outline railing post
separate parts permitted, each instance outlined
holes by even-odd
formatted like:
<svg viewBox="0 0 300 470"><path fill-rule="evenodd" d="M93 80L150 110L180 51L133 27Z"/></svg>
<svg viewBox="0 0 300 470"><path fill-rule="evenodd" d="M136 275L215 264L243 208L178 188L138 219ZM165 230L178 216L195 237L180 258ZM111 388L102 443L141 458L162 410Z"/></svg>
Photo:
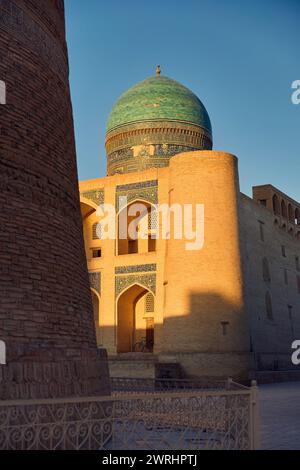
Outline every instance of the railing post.
<svg viewBox="0 0 300 470"><path fill-rule="evenodd" d="M250 412L251 434L251 450L255 450L259 449L260 443L260 423L259 400L259 393L256 379L251 381L250 404Z"/></svg>

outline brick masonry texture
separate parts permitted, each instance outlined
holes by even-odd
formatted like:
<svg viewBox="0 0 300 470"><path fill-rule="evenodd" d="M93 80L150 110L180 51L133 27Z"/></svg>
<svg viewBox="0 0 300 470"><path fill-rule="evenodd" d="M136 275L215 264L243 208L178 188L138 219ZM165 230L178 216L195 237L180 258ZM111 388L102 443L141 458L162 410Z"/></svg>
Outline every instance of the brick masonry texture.
<svg viewBox="0 0 300 470"><path fill-rule="evenodd" d="M68 78L68 59L65 39L64 4L63 0L0 0L0 79L7 83L7 104L0 107L0 338L6 342L8 365L0 370L0 398L45 398L53 396L88 395L101 394L108 392L106 353L97 353L88 276L85 257L79 201L72 112Z"/></svg>

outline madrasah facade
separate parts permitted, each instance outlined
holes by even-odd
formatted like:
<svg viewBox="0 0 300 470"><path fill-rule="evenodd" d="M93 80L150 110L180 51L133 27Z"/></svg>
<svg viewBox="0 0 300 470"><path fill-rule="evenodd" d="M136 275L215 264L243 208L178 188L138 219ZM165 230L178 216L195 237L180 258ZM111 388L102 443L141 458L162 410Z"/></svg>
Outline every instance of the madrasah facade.
<svg viewBox="0 0 300 470"><path fill-rule="evenodd" d="M183 85L161 74L158 66L156 75L139 83L123 94L113 107L108 120L106 138L107 176L79 183L86 254L93 302L98 345L108 350L111 375L141 377L168 376L200 378L207 381L231 376L241 381L257 376L266 381L297 373L291 361L291 344L300 334L300 204L270 184L253 187L252 199L239 191L238 159L229 153L214 151L210 118L200 99ZM172 223L167 237L160 236L162 221L157 207L165 205L199 205L203 206L203 244L199 250L187 250L187 239L176 237ZM121 220L133 220L130 210L134 204L143 204L144 212L138 214L137 237L104 237L99 209L104 203L114 207L116 215L116 234Z"/></svg>

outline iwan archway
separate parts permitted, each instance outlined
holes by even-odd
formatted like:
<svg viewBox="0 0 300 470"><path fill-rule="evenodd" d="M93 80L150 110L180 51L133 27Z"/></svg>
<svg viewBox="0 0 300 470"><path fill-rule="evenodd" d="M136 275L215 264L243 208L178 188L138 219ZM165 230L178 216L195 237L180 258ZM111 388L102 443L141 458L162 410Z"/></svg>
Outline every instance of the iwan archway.
<svg viewBox="0 0 300 470"><path fill-rule="evenodd" d="M117 353L123 353L134 352L149 353L153 352L154 340L154 296L148 289L138 284L134 284L119 296L117 303Z"/></svg>

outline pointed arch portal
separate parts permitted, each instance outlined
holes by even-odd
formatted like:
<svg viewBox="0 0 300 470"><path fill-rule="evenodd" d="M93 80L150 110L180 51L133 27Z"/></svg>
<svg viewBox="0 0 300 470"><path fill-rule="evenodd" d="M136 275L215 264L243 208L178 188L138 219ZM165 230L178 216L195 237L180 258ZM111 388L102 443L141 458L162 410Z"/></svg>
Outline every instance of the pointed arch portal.
<svg viewBox="0 0 300 470"><path fill-rule="evenodd" d="M120 295L117 302L117 353L140 352L153 352L154 338L154 312L149 311L149 295L153 295L148 289L138 284L134 284ZM154 300L152 309L154 311Z"/></svg>

